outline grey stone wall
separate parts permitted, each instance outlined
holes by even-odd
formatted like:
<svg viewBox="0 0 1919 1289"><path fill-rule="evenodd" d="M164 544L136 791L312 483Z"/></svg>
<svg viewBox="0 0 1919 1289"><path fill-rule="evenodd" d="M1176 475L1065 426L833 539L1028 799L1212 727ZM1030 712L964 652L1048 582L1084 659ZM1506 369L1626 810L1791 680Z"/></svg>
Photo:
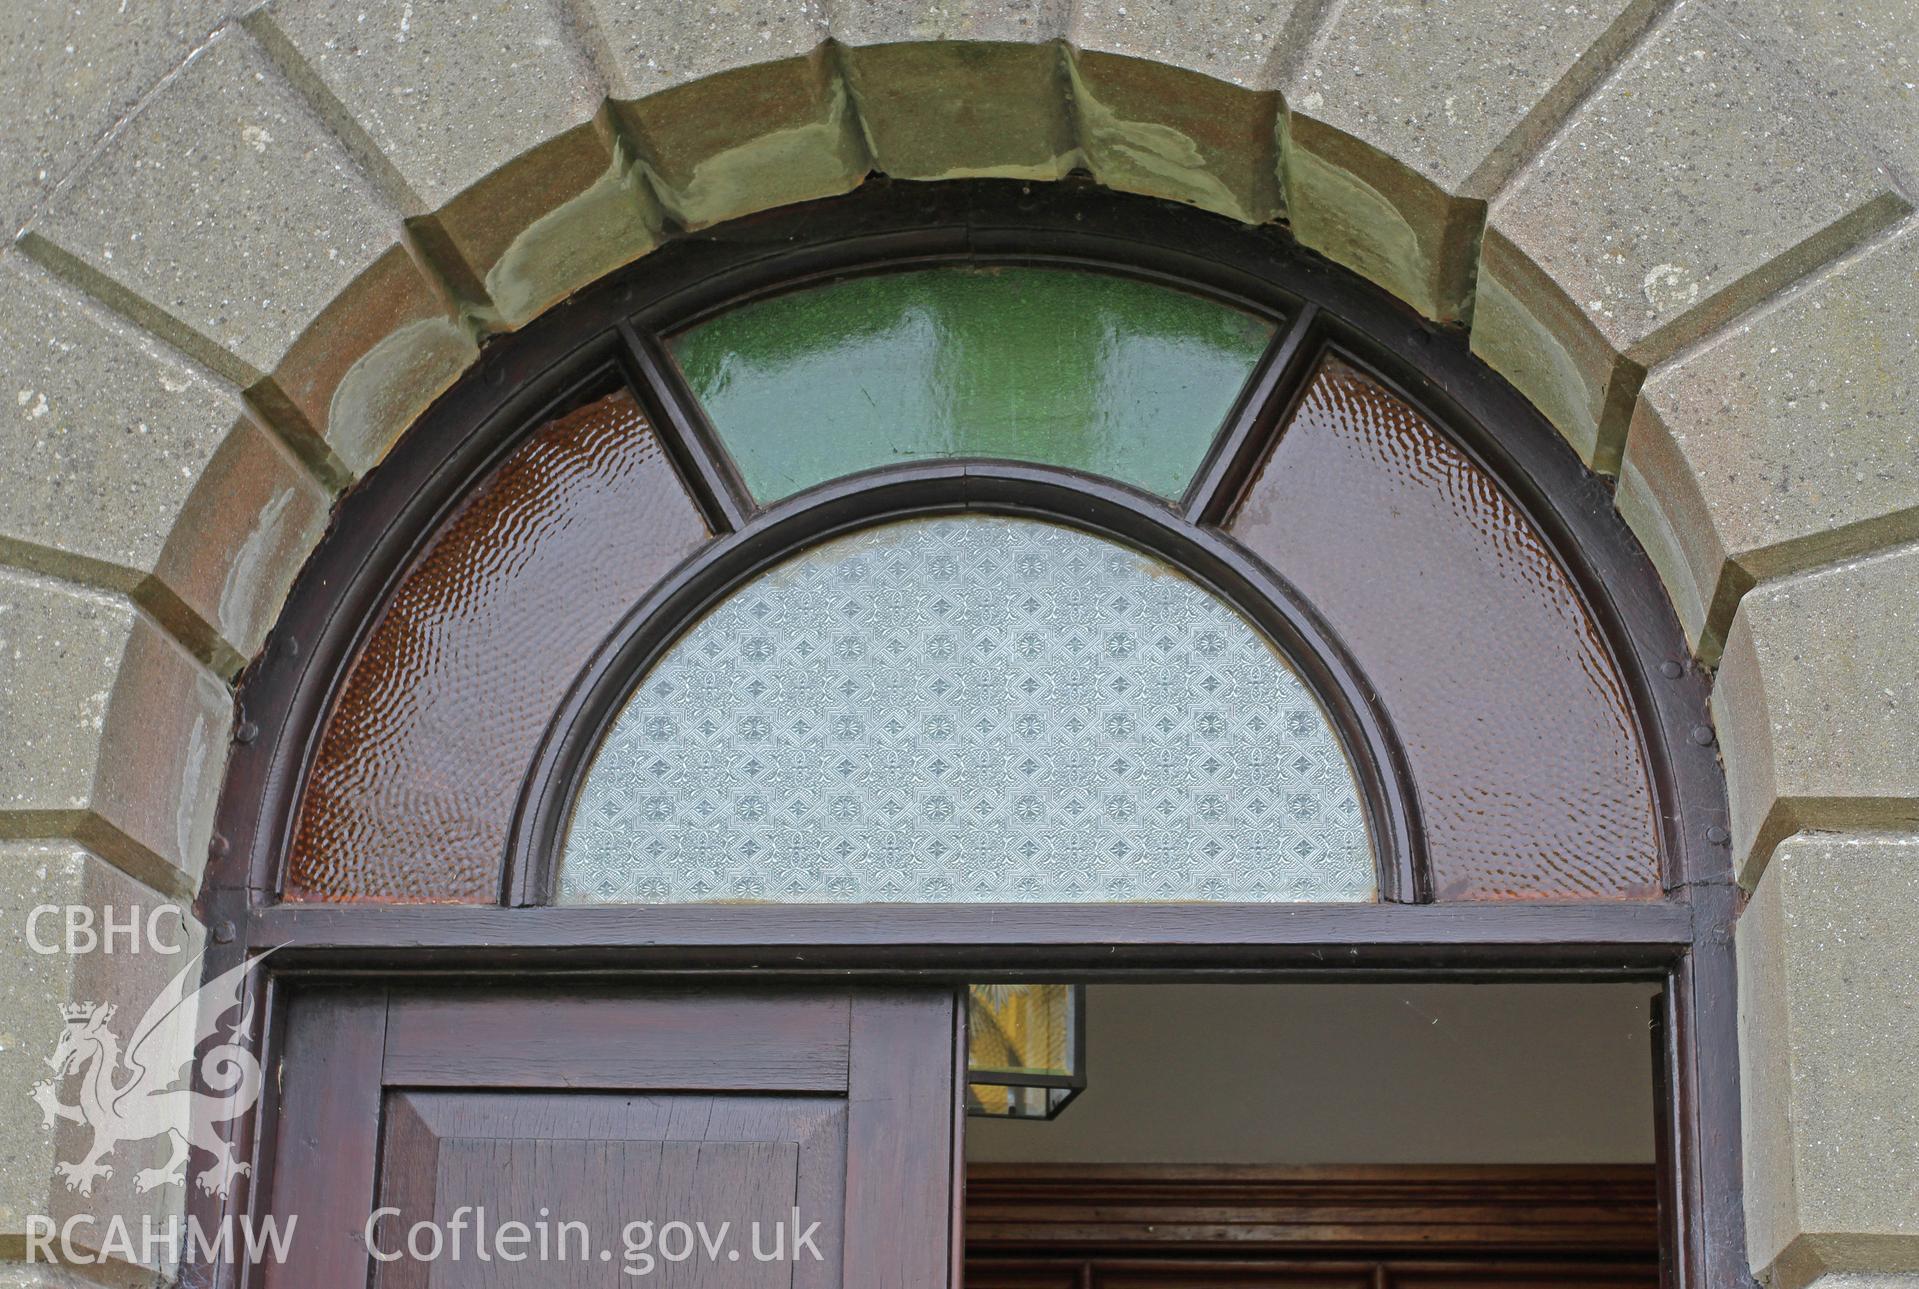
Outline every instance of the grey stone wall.
<svg viewBox="0 0 1919 1289"><path fill-rule="evenodd" d="M1732 791L1734 861L1754 900L1741 924L1749 1225L1757 1270L1783 1284L1890 1286L1919 1271L1919 1132L1911 1118L1919 916L1913 909L1919 815L1919 342L1916 326L1919 28L1909 0L1589 0L1545 7L1504 0L1024 0L930 5L841 0L718 6L669 0L521 0L475 8L424 0L102 3L0 6L0 181L4 486L0 491L1 991L14 1015L142 983L129 962L85 982L24 957L16 914L35 889L179 900L198 884L229 720L226 686L261 641L337 490L369 467L496 330L510 328L677 231L856 186L866 175L1055 177L1082 166L1111 187L1185 201L1247 221L1287 220L1302 240L1434 316L1469 326L1475 351L1525 393L1595 468L1618 477L1618 505L1655 560L1700 659L1718 669L1714 706ZM47 1142L9 1127L0 1140L0 1260L19 1256L19 1215L53 1203ZM23 1108L31 1026L0 1041L0 1122ZM0 1283L42 1283L17 1266Z"/></svg>

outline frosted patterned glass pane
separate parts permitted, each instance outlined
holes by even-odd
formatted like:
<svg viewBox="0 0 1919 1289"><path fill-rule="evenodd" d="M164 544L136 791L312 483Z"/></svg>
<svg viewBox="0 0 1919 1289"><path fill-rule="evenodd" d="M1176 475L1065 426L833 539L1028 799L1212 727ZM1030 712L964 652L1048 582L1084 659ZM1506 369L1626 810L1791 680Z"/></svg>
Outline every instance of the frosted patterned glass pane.
<svg viewBox="0 0 1919 1289"><path fill-rule="evenodd" d="M558 897L563 903L798 902L1360 901L1375 898L1374 870L1356 783L1329 721L1296 674L1247 619L1171 568L1124 546L1046 522L962 515L894 523L828 542L764 574L703 618L658 662L617 717L582 786L562 855Z"/></svg>

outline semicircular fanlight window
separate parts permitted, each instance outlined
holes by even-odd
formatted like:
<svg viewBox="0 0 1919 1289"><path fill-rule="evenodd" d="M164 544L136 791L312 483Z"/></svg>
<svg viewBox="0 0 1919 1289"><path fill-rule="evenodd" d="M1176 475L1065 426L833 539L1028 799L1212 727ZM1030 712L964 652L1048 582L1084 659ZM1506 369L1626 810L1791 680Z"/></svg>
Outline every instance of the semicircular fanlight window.
<svg viewBox="0 0 1919 1289"><path fill-rule="evenodd" d="M1375 872L1359 790L1336 733L1311 692L1270 641L1234 609L1174 569L1134 550L1068 527L1017 518L954 516L901 521L832 540L761 575L700 620L652 668L616 718L581 785L562 853L557 895L561 903L811 902L1360 901L1376 898Z"/></svg>

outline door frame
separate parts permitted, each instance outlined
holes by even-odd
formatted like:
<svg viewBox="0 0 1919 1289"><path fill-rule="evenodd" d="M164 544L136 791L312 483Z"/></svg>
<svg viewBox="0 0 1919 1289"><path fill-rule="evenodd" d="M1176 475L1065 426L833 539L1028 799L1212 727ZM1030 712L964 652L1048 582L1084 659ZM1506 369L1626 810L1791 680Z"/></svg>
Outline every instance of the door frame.
<svg viewBox="0 0 1919 1289"><path fill-rule="evenodd" d="M1599 485L1533 407L1471 356L1465 337L1427 322L1271 229L1248 229L1190 210L1074 184L871 182L851 195L684 236L484 351L479 366L438 402L371 476L341 500L334 525L240 687L232 748L198 913L208 928L208 971L275 950L248 982L256 1050L273 1059L283 1038L285 986L324 980L486 980L534 975L680 982L965 984L995 980L1645 980L1665 990L1656 1056L1666 1279L1676 1289L1746 1285L1733 926L1743 899L1731 875L1724 785L1705 712L1709 679L1691 660L1658 578ZM277 904L290 816L332 687L389 586L450 507L570 389L600 370L647 374L662 359L629 320L653 310L688 316L798 274L828 275L883 261L949 262L970 256L1095 265L1171 282L1286 316L1290 330L1252 390L1330 347L1351 354L1451 432L1511 490L1574 578L1618 660L1639 722L1661 817L1664 899L1631 901L1420 904L1415 890L1373 905L1119 905L581 908L513 907L534 889L529 876L497 906ZM1248 394L1187 503L1202 511L1250 467L1262 407ZM708 457L679 464L721 509L731 492ZM256 1159L266 1100L235 1127L242 1158ZM670 401L647 411L669 425L690 415ZM219 1219L228 1209L194 1194L195 1211ZM231 1283L197 1267L185 1284ZM252 1202L236 1187L233 1212Z"/></svg>
<svg viewBox="0 0 1919 1289"><path fill-rule="evenodd" d="M479 987L536 979L572 985L723 984L800 988L828 983L958 986L989 981L1356 983L1400 980L1650 982L1660 984L1663 1018L1648 1048L1654 1062L1664 1283L1683 1289L1750 1284L1745 1259L1737 1095L1737 1032L1732 890L1708 887L1684 903L1595 905L1199 906L1134 910L1126 906L977 907L962 921L950 909L785 907L656 909L281 906L259 912L246 938L209 948L209 964L275 950L247 986L255 1020L254 1050L267 1053L267 1070L284 1049L287 987L331 982L390 988L454 981ZM232 1126L237 1155L254 1164L256 1180L224 1202L195 1194L189 1204L207 1227L254 1212L257 1177L269 1158L267 1126L277 1112L270 1080L258 1107ZM183 1285L242 1289L231 1268L191 1267ZM956 1213L964 1197L955 1179Z"/></svg>

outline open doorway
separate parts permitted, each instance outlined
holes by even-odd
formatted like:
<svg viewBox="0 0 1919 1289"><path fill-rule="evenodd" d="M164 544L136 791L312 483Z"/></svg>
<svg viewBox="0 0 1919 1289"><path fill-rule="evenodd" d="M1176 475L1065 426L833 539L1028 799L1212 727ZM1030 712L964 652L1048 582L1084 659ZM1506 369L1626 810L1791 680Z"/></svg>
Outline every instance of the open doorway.
<svg viewBox="0 0 1919 1289"><path fill-rule="evenodd" d="M1092 985L1084 993L1086 1087L1053 1120L968 1119L967 1282L971 1289L1158 1289L1251 1285L1403 1287L1656 1285L1658 1281L1653 985L1408 983L1332 985Z"/></svg>

